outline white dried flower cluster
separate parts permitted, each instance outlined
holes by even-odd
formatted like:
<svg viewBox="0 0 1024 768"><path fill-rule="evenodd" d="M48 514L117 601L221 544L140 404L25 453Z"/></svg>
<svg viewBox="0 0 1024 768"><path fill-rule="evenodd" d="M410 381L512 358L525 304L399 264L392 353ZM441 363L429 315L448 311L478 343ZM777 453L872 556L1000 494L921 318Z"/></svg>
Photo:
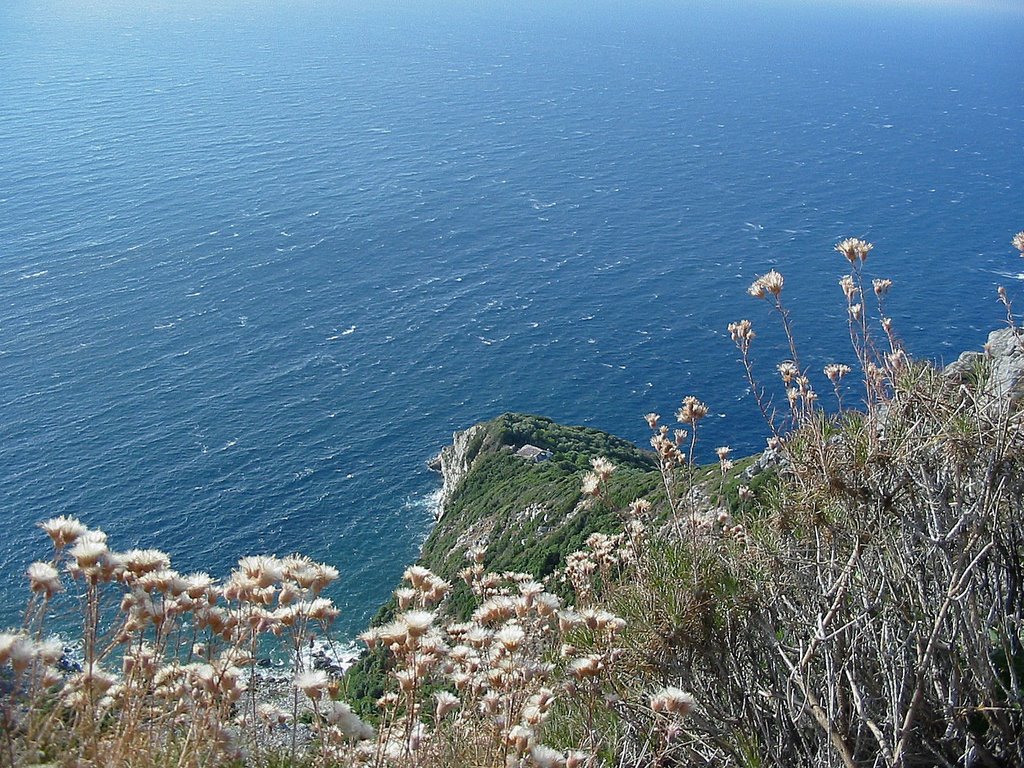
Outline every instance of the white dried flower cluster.
<svg viewBox="0 0 1024 768"><path fill-rule="evenodd" d="M1016 233L1012 239L1011 243L1013 247L1020 251L1022 256L1024 256L1024 231Z"/></svg>
<svg viewBox="0 0 1024 768"><path fill-rule="evenodd" d="M59 662L63 653L63 644L58 641L50 640L37 640L22 632L5 632L0 634L0 667L9 664L16 676L21 675L38 662L50 668Z"/></svg>
<svg viewBox="0 0 1024 768"><path fill-rule="evenodd" d="M606 483L615 471L615 466L606 457L601 456L591 459L592 471L584 475L581 485L581 491L584 496L599 496Z"/></svg>
<svg viewBox="0 0 1024 768"><path fill-rule="evenodd" d="M664 472L670 471L675 467L683 465L686 459L685 453L680 449L687 436L686 431L678 430L671 434L669 427L665 425L657 427L651 438L650 443L658 458L660 468Z"/></svg>
<svg viewBox="0 0 1024 768"><path fill-rule="evenodd" d="M847 365L843 364L829 364L824 367L824 373L829 380L834 384L838 384L843 378L851 372L851 368Z"/></svg>
<svg viewBox="0 0 1024 768"><path fill-rule="evenodd" d="M377 701L388 729L380 733L376 752L388 766L413 764L430 743L447 743L451 735L438 742L438 730L461 734L460 738L492 738L495 733L508 752L508 764L573 766L579 768L594 764L592 755L580 751L560 752L540 742L540 733L558 697L555 664L549 659L552 648L567 647L564 634L584 632L598 645L564 656L562 673L575 687L583 683L575 672L591 654L602 671L617 658L610 647L626 623L606 611L566 611L559 599L528 573L487 573L481 567L485 554L475 546L468 554L471 565L461 574L480 601L469 622L443 623L435 612L405 610L389 623L369 630L361 637L372 647L385 648L391 658L394 689ZM597 535L590 538L588 554L606 563L616 562L617 538ZM426 589L436 577L424 568L406 573L410 586L399 589ZM595 473L613 471L596 460Z"/></svg>
<svg viewBox="0 0 1024 768"><path fill-rule="evenodd" d="M248 651L280 637L288 651L305 647L339 615L334 603L319 593L338 577L338 570L298 555L288 557L256 556L243 558L223 585L205 573L182 574L173 569L169 555L157 549L112 550L105 532L90 528L77 519L61 515L39 524L54 546L53 560L33 562L25 573L33 596L24 619L26 627L41 627L52 602L63 592L82 596L84 611L82 671L76 673L58 672L65 646L59 640L37 640L24 633L0 633L0 667L9 667L17 690L31 696L48 695L76 721L95 722L124 717L131 723L141 711L160 712L158 721L173 729L190 730L212 764L236 759L240 753L236 737L240 722L281 723L268 709L236 712L254 678L251 671L256 659ZM311 695L325 691L325 672L297 676L296 683ZM99 749L107 739L127 738L122 729L108 729L96 737ZM107 659L119 659L118 675L103 668Z"/></svg>
<svg viewBox="0 0 1024 768"><path fill-rule="evenodd" d="M839 284L848 302L849 303L853 303L859 294L859 288L851 275L845 275L839 280Z"/></svg>
<svg viewBox="0 0 1024 768"><path fill-rule="evenodd" d="M755 337L751 322L745 319L736 322L730 323L727 328L730 334L732 340L741 350L745 352L749 350L750 344Z"/></svg>
<svg viewBox="0 0 1024 768"><path fill-rule="evenodd" d="M695 707L695 701L692 695L678 688L670 686L662 689L651 697L650 706L653 711L660 714L669 715L682 718L690 715Z"/></svg>
<svg viewBox="0 0 1024 768"><path fill-rule="evenodd" d="M571 585L578 599L585 602L593 597L594 577L599 574L604 582L608 582L618 567L635 559L635 554L628 532L612 535L594 532L585 541L586 549L570 553L567 557L562 579Z"/></svg>
<svg viewBox="0 0 1024 768"><path fill-rule="evenodd" d="M777 370L784 383L787 385L791 384L794 379L800 375L800 372L796 365L791 361L784 361L777 366Z"/></svg>
<svg viewBox="0 0 1024 768"><path fill-rule="evenodd" d="M870 243L857 238L846 238L835 246L835 250L841 254L852 264L863 263L874 246Z"/></svg>
<svg viewBox="0 0 1024 768"><path fill-rule="evenodd" d="M784 278L780 273L773 269L764 275L757 277L748 289L748 293L755 298L765 298L768 294L778 299L783 288L784 282Z"/></svg>
<svg viewBox="0 0 1024 768"><path fill-rule="evenodd" d="M460 574L478 603L468 622L447 622L444 604L452 585L423 566L410 566L394 596L398 608L392 620L361 635L368 646L389 655L391 687L377 702L382 711L379 733L362 721L347 703L336 700L340 684L329 672L298 661L290 685L298 710L259 697L255 658L267 642L298 654L339 615L336 606L321 593L338 575L337 570L300 556L245 556L222 582L205 573L179 574L166 553L153 549L112 550L105 535L71 518L55 518L42 526L55 546L55 559L31 564L26 573L38 611L63 592L85 595L87 605L107 601L97 614L116 614L112 644L116 651L88 649L84 671L62 677L54 668L64 650L59 642L38 643L25 633L0 633L0 665L12 670L16 681L31 676L54 689L56 700L72 719L130 722L133 712L152 712L154 726L192 735L209 764L231 762L264 739L279 740L306 721L321 761L330 764L390 766L430 764L426 758L454 738L498 742L509 765L590 768L598 764L596 741L588 750L558 750L543 742L544 728L558 700L569 697L612 702L619 696L626 621L590 601L635 566L644 551L651 504L638 498L625 509L621 534L591 533L582 550L568 555L563 575L576 592L577 606L571 609L541 581L528 573L485 571L486 552L478 543L468 547L468 567ZM666 444L664 458L678 467L686 461L680 447L689 436L683 429L670 434L654 414L647 421ZM677 417L693 429L709 410L698 399L685 398ZM604 456L592 459L590 475L600 487L612 477L616 467ZM117 675L99 661L119 658ZM729 462L730 448L716 451L723 465Z"/></svg>
<svg viewBox="0 0 1024 768"><path fill-rule="evenodd" d="M683 399L681 408L677 411L676 418L681 424L690 425L695 425L707 415L708 411L708 407L694 396L688 396Z"/></svg>

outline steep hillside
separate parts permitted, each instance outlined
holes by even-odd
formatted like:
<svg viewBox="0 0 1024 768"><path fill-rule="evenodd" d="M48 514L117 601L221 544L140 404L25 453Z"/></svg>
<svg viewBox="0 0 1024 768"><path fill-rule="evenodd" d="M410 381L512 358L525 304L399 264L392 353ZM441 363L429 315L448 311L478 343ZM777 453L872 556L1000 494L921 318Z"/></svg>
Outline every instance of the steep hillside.
<svg viewBox="0 0 1024 768"><path fill-rule="evenodd" d="M494 571L518 570L543 578L563 564L565 555L581 547L587 536L594 531L611 532L621 527L616 511L638 496L652 496L661 483L653 455L627 441L592 428L564 426L544 417L507 413L454 436L452 448L443 450L436 463L446 476L440 520L423 547L420 564L451 580L465 564L465 551L471 546L486 545L488 552L484 565ZM610 505L586 503L580 489L581 476L590 469L591 459L606 456L617 468L609 490ZM526 445L549 452L549 458L532 459L516 455ZM449 470L452 466L465 468L461 473Z"/></svg>

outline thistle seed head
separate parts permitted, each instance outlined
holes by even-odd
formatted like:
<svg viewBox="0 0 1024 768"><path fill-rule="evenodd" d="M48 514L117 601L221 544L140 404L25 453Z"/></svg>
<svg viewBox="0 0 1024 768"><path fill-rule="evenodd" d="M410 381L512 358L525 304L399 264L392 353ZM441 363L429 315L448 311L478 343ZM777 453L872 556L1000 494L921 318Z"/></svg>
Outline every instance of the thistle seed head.
<svg viewBox="0 0 1024 768"><path fill-rule="evenodd" d="M706 405L693 396L688 396L683 399L682 406L676 414L679 423L690 425L695 425L708 414L708 409Z"/></svg>
<svg viewBox="0 0 1024 768"><path fill-rule="evenodd" d="M31 591L42 594L49 599L63 589L58 571L52 564L45 562L35 562L30 565L27 572Z"/></svg>
<svg viewBox="0 0 1024 768"><path fill-rule="evenodd" d="M695 704L693 696L675 687L666 687L651 697L650 704L652 710L658 713L680 717L686 717L693 711Z"/></svg>
<svg viewBox="0 0 1024 768"><path fill-rule="evenodd" d="M866 260L868 253L873 249L874 245L858 238L846 238L835 246L835 250L840 253L852 264L859 262L863 263Z"/></svg>
<svg viewBox="0 0 1024 768"><path fill-rule="evenodd" d="M73 543L89 529L77 519L64 516L59 516L40 523L39 527L50 536L56 549L62 549L69 544Z"/></svg>

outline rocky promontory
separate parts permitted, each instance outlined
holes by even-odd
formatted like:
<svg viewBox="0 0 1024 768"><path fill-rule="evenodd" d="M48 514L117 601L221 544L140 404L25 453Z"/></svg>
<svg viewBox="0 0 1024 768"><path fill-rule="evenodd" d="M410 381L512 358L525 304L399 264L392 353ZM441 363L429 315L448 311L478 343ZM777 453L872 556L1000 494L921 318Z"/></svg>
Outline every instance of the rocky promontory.
<svg viewBox="0 0 1024 768"><path fill-rule="evenodd" d="M471 471L474 461L479 454L481 439L487 428L485 424L477 424L463 431L458 431L453 434L452 443L442 448L435 458L428 462L428 466L441 474L443 483L438 506L438 518L442 516L456 490Z"/></svg>

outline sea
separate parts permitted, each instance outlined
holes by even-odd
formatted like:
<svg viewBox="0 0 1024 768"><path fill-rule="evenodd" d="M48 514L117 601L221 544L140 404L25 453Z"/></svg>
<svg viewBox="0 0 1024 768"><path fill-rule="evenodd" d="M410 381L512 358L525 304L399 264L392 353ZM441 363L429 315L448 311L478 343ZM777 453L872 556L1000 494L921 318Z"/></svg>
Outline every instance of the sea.
<svg viewBox="0 0 1024 768"><path fill-rule="evenodd" d="M744 454L760 450L767 431L751 398L726 325L749 317L758 333L753 353L760 379L779 398L773 365L788 356L777 316L745 291L756 275L780 270L802 362L824 392L823 364L853 361L838 280L849 268L833 246L850 235L874 242L865 273L895 281L886 311L911 354L947 363L1006 321L995 292L1003 284L1024 311L1024 263L1009 242L1024 225L1024 13L1019 5L974 2L602 0L3 0L0 11L0 626L18 624L27 594L25 568L50 553L38 521L68 514L108 533L112 548L159 547L180 570L225 575L244 554L301 552L340 568L338 637L353 638L383 601L431 529L440 481L425 465L456 431L511 409L597 427L646 444L645 412L674 413L682 396L696 395L712 408L699 433L698 458L711 459L720 444Z"/></svg>

